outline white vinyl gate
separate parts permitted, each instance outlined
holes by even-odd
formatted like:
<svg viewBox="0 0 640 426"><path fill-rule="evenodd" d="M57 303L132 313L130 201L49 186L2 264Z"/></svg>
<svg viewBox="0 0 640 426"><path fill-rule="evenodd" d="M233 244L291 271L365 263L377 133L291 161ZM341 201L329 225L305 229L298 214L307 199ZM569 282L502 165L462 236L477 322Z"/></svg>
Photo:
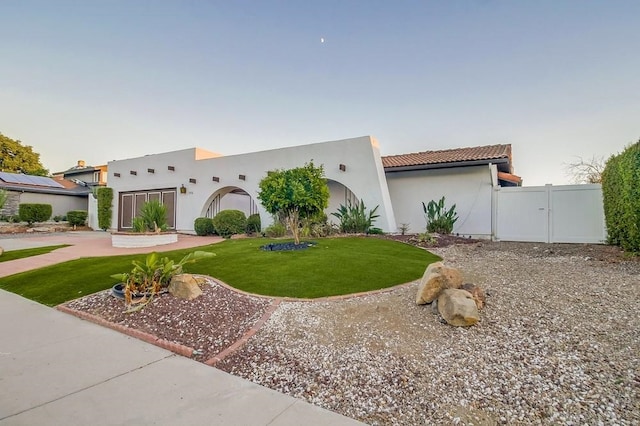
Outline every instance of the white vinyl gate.
<svg viewBox="0 0 640 426"><path fill-rule="evenodd" d="M578 185L529 187L499 187L494 190L493 226L495 240L558 243L605 243L606 235L601 185L597 184Z"/></svg>

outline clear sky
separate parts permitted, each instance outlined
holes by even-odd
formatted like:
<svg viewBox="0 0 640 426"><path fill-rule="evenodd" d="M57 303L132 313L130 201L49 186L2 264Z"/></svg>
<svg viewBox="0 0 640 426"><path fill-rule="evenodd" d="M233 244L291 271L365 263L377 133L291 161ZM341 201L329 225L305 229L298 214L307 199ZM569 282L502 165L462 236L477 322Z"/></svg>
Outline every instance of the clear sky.
<svg viewBox="0 0 640 426"><path fill-rule="evenodd" d="M512 143L515 171L529 185L568 183L565 165L579 158L608 157L640 138L640 0L519 1L425 1L327 0L323 1L1 0L0 11L0 132L39 151L43 165L54 172L68 169L82 158L88 165L197 146L226 155L367 135L377 137L383 155L503 143Z"/></svg>

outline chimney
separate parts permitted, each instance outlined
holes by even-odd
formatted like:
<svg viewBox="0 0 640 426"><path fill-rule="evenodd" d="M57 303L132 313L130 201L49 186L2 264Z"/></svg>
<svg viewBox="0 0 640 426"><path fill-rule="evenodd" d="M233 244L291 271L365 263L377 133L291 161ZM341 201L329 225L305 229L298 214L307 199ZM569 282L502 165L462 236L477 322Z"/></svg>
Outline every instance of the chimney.
<svg viewBox="0 0 640 426"><path fill-rule="evenodd" d="M84 168L86 163L85 162L84 160L78 160L77 163L77 168Z"/></svg>

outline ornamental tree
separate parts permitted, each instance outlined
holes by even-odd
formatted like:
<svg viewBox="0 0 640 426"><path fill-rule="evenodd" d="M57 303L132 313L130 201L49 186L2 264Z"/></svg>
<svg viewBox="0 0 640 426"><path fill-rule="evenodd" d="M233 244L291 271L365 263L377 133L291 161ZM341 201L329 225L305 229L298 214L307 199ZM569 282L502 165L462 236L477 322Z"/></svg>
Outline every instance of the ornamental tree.
<svg viewBox="0 0 640 426"><path fill-rule="evenodd" d="M19 140L14 140L0 133L0 171L12 173L22 173L30 175L45 176L49 174L48 170L44 168L40 161L40 154L34 151L32 147L27 145L23 145Z"/></svg>
<svg viewBox="0 0 640 426"><path fill-rule="evenodd" d="M265 209L270 213L284 218L293 235L296 244L300 243L299 233L300 229L300 220L311 217L328 207L329 191L322 166L315 167L312 161L301 167L284 170L269 171L266 177L260 181L258 197Z"/></svg>

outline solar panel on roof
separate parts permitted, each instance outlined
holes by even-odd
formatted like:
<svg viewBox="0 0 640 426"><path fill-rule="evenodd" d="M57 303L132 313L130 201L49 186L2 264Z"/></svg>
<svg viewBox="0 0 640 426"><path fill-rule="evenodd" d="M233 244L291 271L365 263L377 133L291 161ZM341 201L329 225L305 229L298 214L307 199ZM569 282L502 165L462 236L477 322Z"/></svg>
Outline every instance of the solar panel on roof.
<svg viewBox="0 0 640 426"><path fill-rule="evenodd" d="M48 187L57 188L64 188L64 186L49 177L35 176L3 172L0 172L0 179L7 183L20 184L32 185Z"/></svg>

